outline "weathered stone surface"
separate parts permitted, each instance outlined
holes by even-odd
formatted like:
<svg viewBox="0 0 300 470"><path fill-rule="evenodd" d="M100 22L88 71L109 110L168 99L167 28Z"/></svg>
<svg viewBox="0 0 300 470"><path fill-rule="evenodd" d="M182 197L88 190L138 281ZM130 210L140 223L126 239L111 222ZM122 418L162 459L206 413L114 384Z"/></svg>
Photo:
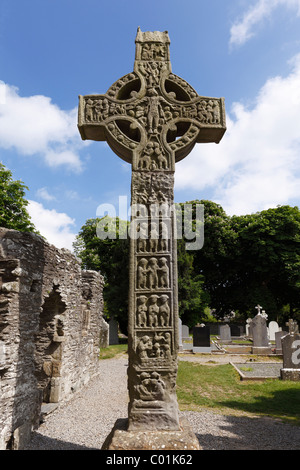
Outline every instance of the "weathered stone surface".
<svg viewBox="0 0 300 470"><path fill-rule="evenodd" d="M176 391L177 357L179 346L177 285L177 253L175 233L174 192L175 163L188 155L197 142L212 142L219 143L226 129L224 99L199 96L193 88L184 80L172 73L169 48L170 42L168 32L143 32L138 28L136 39L136 52L133 72L126 75L115 82L104 95L79 96L78 126L82 139L106 140L116 154L132 165L130 248L130 274L128 337L129 362L128 373L129 404L128 431L166 431L179 432L180 428Z"/></svg>
<svg viewBox="0 0 300 470"><path fill-rule="evenodd" d="M267 355L272 353L272 350L269 344L268 334L267 329L266 318L259 312L253 319L251 323L252 330L253 342L252 353L259 355Z"/></svg>
<svg viewBox="0 0 300 470"><path fill-rule="evenodd" d="M180 419L179 431L130 431L127 429L128 425L128 419L120 419L117 420L113 429L102 446L102 450L176 450L202 450L198 440L193 431L191 431L190 427L186 420Z"/></svg>
<svg viewBox="0 0 300 470"><path fill-rule="evenodd" d="M287 324L289 327L289 333L285 335L281 338L283 358L283 367L281 370L281 377L283 380L300 381L300 337L299 330L297 322L290 319Z"/></svg>
<svg viewBox="0 0 300 470"><path fill-rule="evenodd" d="M220 326L220 342L223 343L230 343L232 342L231 337L231 333L230 326L227 324Z"/></svg>
<svg viewBox="0 0 300 470"><path fill-rule="evenodd" d="M0 449L13 448L22 448L24 442L30 434L31 429L38 426L42 402L57 402L68 399L74 391L80 389L98 370L100 325L103 309L102 289L104 280L101 275L93 271L82 271L78 260L67 250L60 250L49 244L37 235L0 228L0 396Z"/></svg>

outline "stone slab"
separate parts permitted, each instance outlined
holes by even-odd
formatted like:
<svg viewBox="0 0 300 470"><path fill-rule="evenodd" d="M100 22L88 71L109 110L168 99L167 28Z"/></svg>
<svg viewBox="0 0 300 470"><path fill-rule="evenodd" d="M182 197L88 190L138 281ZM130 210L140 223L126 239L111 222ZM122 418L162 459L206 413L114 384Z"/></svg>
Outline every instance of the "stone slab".
<svg viewBox="0 0 300 470"><path fill-rule="evenodd" d="M284 380L296 381L300 381L300 369L284 368L282 369L281 370L281 379Z"/></svg>
<svg viewBox="0 0 300 470"><path fill-rule="evenodd" d="M180 430L176 431L127 431L128 419L118 419L115 424L111 432L106 439L102 447L102 450L180 450L202 450L202 449L196 436L191 429L188 423L185 419L180 419Z"/></svg>
<svg viewBox="0 0 300 470"><path fill-rule="evenodd" d="M209 353L213 350L212 349L211 347L194 347L193 345L192 351L193 349L193 353Z"/></svg>
<svg viewBox="0 0 300 470"><path fill-rule="evenodd" d="M252 349L252 354L257 355L271 355L272 353L272 349L269 347L257 347L253 346Z"/></svg>

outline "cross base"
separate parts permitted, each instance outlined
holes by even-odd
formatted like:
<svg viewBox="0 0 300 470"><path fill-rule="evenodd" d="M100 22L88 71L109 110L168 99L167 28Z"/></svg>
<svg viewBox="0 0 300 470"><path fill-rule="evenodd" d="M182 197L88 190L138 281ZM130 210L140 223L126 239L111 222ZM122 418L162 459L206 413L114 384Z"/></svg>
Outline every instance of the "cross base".
<svg viewBox="0 0 300 470"><path fill-rule="evenodd" d="M202 449L196 436L192 431L186 420L182 419L180 421L180 431L163 431L159 430L153 431L128 431L128 419L118 419L115 424L111 432L106 439L101 450L177 450L202 450Z"/></svg>

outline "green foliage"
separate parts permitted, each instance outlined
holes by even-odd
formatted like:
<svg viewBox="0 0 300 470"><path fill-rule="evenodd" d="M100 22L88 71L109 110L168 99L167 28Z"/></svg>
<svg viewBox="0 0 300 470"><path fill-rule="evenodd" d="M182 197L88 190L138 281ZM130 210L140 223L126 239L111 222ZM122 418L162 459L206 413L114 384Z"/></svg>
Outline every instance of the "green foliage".
<svg viewBox="0 0 300 470"><path fill-rule="evenodd" d="M202 320L202 314L209 301L209 296L203 289L203 284L204 280L203 275L195 273L193 262L194 259L193 252L185 250L185 242L183 239L177 241L177 253L178 275L178 300L179 314L183 323L191 327Z"/></svg>
<svg viewBox="0 0 300 470"><path fill-rule="evenodd" d="M127 226L127 223L118 219L116 221L106 216L105 218L99 219L88 219L76 238L74 245L74 250L76 255L81 258L83 267L89 269L100 271L105 280L103 295L105 308L105 313L108 318L114 317L119 323L121 331L126 334L127 330L128 304L129 276L129 239L124 239L120 238L120 231L124 236L124 225ZM97 227L103 226L103 222L107 225L106 230L108 238L102 239L97 236Z"/></svg>
<svg viewBox="0 0 300 470"><path fill-rule="evenodd" d="M300 298L299 294L300 280L300 212L298 207L280 206L250 215L228 217L220 206L210 201L194 201L204 204L205 226L205 236L203 249L194 253L194 265L196 272L204 274L204 282L203 287L210 297L210 305L215 311L217 316L222 317L234 310L240 319L256 314L255 307L258 303L268 312L269 319L285 322L288 317L300 318Z"/></svg>
<svg viewBox="0 0 300 470"><path fill-rule="evenodd" d="M196 226L196 204L204 204L204 244L201 250L186 250L186 238L177 240L179 314L185 324L191 327L198 322L212 321L208 305L217 319L235 310L237 320L243 320L256 314L255 306L259 303L266 310L269 320L278 320L282 326L288 318L300 319L300 212L298 207L283 206L249 215L229 217L219 204L205 200L197 200L184 203L191 205ZM115 228L122 238L100 240L96 233L96 225L101 219L91 219L83 226L75 244L75 251L82 260L84 268L100 270L106 280L104 292L106 314L116 316L124 333L127 325L128 291L129 281L128 277L129 241L124 235L127 228L127 222L106 218L106 230L108 237L115 233ZM178 204L182 211L185 204Z"/></svg>
<svg viewBox="0 0 300 470"><path fill-rule="evenodd" d="M280 206L254 214L231 218L232 228L238 236L238 241L236 245L236 257L238 261L237 270L237 277L239 284L243 283L244 289L239 289L240 295L235 296L235 308L246 311L250 314L250 306L259 302L272 318L284 321L290 316L295 316L300 307L299 289L300 285L300 212L298 207ZM290 312L283 314L285 304L290 304ZM236 280L233 284L233 288L237 292L236 288L238 284Z"/></svg>
<svg viewBox="0 0 300 470"><path fill-rule="evenodd" d="M26 208L28 202L25 198L25 192L28 188L20 180L14 181L12 178L12 174L10 170L6 169L4 165L0 162L0 226L5 228L18 230L24 232L36 232L36 230L30 219L29 215Z"/></svg>
<svg viewBox="0 0 300 470"><path fill-rule="evenodd" d="M279 379L275 379L260 381L241 381L237 373L231 365L227 364L212 366L180 361L179 366L177 380L177 396L180 409L185 410L200 410L204 408L214 409L218 409L227 414L234 413L238 410L243 412L263 415L282 419L291 423L299 425L300 421L300 383L285 381Z"/></svg>

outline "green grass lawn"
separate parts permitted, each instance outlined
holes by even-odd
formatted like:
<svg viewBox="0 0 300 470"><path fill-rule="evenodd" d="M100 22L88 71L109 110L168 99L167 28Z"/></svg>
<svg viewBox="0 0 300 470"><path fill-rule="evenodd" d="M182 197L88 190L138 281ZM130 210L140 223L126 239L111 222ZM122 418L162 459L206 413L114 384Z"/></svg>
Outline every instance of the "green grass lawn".
<svg viewBox="0 0 300 470"><path fill-rule="evenodd" d="M127 352L128 348L128 345L126 344L119 344L115 345L111 345L106 348L101 348L99 357L101 360L104 359L109 359L117 356L126 352Z"/></svg>
<svg viewBox="0 0 300 470"><path fill-rule="evenodd" d="M212 366L180 361L177 380L177 394L180 410L197 410L210 409L219 410L223 413L234 414L243 413L268 416L281 419L292 424L300 425L300 382L283 381L275 379L260 381L241 381L237 371L229 364Z"/></svg>
<svg viewBox="0 0 300 470"><path fill-rule="evenodd" d="M283 420L291 424L300 425L300 382L283 381L279 379L273 379L257 381L241 381L238 373L230 364L214 365L203 365L191 362L179 361L177 380L177 396L180 409L198 411L205 409L219 411L225 414L241 414L269 416ZM119 344L100 349L100 359L108 359L118 356L127 352L127 344Z"/></svg>

